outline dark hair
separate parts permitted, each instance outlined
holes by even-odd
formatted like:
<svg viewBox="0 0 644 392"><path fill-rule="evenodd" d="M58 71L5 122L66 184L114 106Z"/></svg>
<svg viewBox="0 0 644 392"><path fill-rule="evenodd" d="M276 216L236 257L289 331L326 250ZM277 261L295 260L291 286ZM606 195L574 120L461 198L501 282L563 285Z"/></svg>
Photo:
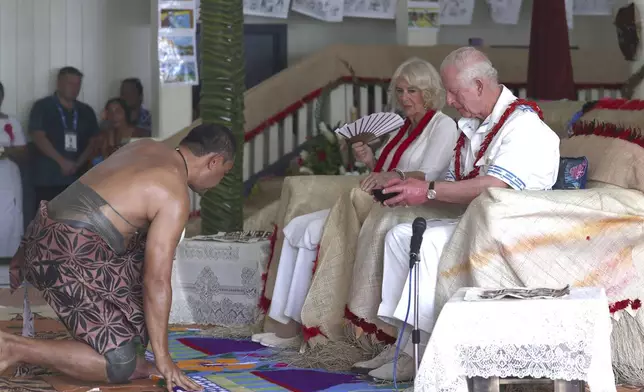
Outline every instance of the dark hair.
<svg viewBox="0 0 644 392"><path fill-rule="evenodd" d="M138 78L127 78L123 80L122 79L121 85L129 83L129 84L133 84L136 89L141 97L142 97L144 92L143 90L143 86L141 80Z"/></svg>
<svg viewBox="0 0 644 392"><path fill-rule="evenodd" d="M74 67L69 66L65 66L67 67L64 67L59 70L57 78L59 79L67 75L71 75L80 77L81 78L84 76L82 72L78 69Z"/></svg>
<svg viewBox="0 0 644 392"><path fill-rule="evenodd" d="M133 125L136 123L132 120L131 115L131 111L130 109L124 100L120 98L112 98L107 101L107 102L105 106L105 110L107 111L109 106L114 103L118 104L122 107L126 119L126 123L129 125Z"/></svg>
<svg viewBox="0 0 644 392"><path fill-rule="evenodd" d="M2 97L3 99L4 95L4 87L2 83L0 81L0 97Z"/></svg>
<svg viewBox="0 0 644 392"><path fill-rule="evenodd" d="M210 153L222 154L226 160L233 160L235 156L237 147L237 143L231 131L226 127L218 124L206 123L193 128L185 138L181 141L180 145L184 146L190 150L197 157L203 156Z"/></svg>

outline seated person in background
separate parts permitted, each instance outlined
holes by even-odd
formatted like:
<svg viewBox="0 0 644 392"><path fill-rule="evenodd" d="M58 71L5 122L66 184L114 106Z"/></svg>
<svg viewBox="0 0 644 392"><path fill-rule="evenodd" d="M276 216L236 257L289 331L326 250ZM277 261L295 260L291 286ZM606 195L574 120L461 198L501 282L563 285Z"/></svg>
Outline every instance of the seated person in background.
<svg viewBox="0 0 644 392"><path fill-rule="evenodd" d="M142 137L151 137L152 121L150 112L143 107L144 92L142 82L137 78L129 78L122 81L120 89L120 98L124 100L130 110L129 119L133 125L141 129Z"/></svg>
<svg viewBox="0 0 644 392"><path fill-rule="evenodd" d="M48 201L52 199L80 177L82 168L86 166L94 150L94 142L99 130L96 114L90 106L77 100L81 87L83 75L79 70L73 67L64 67L58 72L56 93L35 102L30 112L28 128L35 146L35 153L33 157L33 164L34 182L37 204L42 200Z"/></svg>
<svg viewBox="0 0 644 392"><path fill-rule="evenodd" d="M27 156L26 139L19 121L15 118L11 117L0 111L0 258L12 257L19 246L23 231L22 185L19 167L16 163L24 160ZM1 109L4 97L4 87L0 82L0 109Z"/></svg>
<svg viewBox="0 0 644 392"><path fill-rule="evenodd" d="M441 65L441 76L447 92L447 103L457 109L462 116L458 123L461 133L446 179L438 182L411 178L406 180L392 179L382 192L400 194L384 202L388 206L424 204L430 206L437 201L467 205L488 188L495 187L519 190L550 190L557 178L559 162L559 138L539 117L539 109L535 103L519 100L504 86L498 83L497 72L485 54L470 46L456 50L448 55ZM391 229L385 239L382 297L378 312L379 319L399 328L403 327L409 303L409 258L412 224L400 224ZM420 291L419 316L421 335L420 353L421 357L434 325L434 300L440 256L455 230L458 220L445 219L427 222L420 251ZM390 346L373 360L356 363L354 369L363 371L378 379L393 380L395 346ZM406 325L403 335L398 343L401 349L397 364L397 380L408 380L414 378L413 347L410 338L413 326ZM413 324L414 316L414 305L412 302L406 324Z"/></svg>
<svg viewBox="0 0 644 392"><path fill-rule="evenodd" d="M106 159L122 146L130 142L131 138L145 137L146 131L136 127L131 119L129 108L123 99L119 98L112 98L105 105L104 111L107 127L103 129L96 143L97 155L92 161L93 166Z"/></svg>
<svg viewBox="0 0 644 392"><path fill-rule="evenodd" d="M39 291L61 320L74 339L61 341L27 338L0 331L0 373L19 361L55 369L71 377L90 382L126 383L131 380L159 374L165 379L168 392L172 392L175 386L187 391L202 390L173 363L168 347L168 322L172 297L171 277L174 254L190 212L189 188L201 194L215 187L233 166L237 142L229 129L215 124L203 124L193 128L176 149L149 139L139 140L120 149L104 162L90 170L50 202L42 202L35 218L30 224L10 266L12 291L18 288L24 279ZM148 362L142 354L149 342L154 354L154 362Z"/></svg>
<svg viewBox="0 0 644 392"><path fill-rule="evenodd" d="M358 142L352 146L357 160L368 166L372 173L360 183L361 190L368 193L375 189L381 189L392 178L412 178L434 180L446 172L458 134L455 121L440 111L444 105L445 93L438 73L431 64L421 59L413 58L400 65L393 75L389 91L390 106L395 110L401 110L407 119L399 131L393 132L380 150L375 152L367 145ZM252 339L266 346L283 347L298 345L302 307L311 283L313 265L326 220L331 210L327 209L300 216L292 220L283 230L285 238L280 256L269 316L283 325L283 330L272 333L255 334Z"/></svg>

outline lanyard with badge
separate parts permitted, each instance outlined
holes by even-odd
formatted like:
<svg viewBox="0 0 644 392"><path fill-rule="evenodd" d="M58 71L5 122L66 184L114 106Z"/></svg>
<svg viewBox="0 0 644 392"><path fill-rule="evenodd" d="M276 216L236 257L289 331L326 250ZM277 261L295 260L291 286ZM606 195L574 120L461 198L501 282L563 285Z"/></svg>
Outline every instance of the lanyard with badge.
<svg viewBox="0 0 644 392"><path fill-rule="evenodd" d="M73 111L72 128L68 128L67 119L63 110L60 104L57 104L57 106L61 119L64 130L64 144L66 152L77 152L78 147L77 144L78 115L78 112L76 108Z"/></svg>

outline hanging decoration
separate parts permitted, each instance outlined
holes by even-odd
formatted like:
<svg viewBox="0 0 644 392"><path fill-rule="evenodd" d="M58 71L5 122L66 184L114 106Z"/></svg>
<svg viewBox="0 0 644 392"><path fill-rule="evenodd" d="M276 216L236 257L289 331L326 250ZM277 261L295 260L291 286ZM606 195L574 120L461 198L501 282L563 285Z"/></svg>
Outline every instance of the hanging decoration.
<svg viewBox="0 0 644 392"><path fill-rule="evenodd" d="M290 0L244 0L243 5L243 9L244 15L249 15L285 19L288 17L288 13L290 4Z"/></svg>
<svg viewBox="0 0 644 392"><path fill-rule="evenodd" d="M368 18L375 19L394 19L396 14L396 6L397 0L344 0L344 9L343 11L344 17Z"/></svg>
<svg viewBox="0 0 644 392"><path fill-rule="evenodd" d="M196 4L194 0L160 0L158 10L158 32L157 36L158 44L159 77L162 84L169 85L198 85L198 71L196 59Z"/></svg>
<svg viewBox="0 0 644 392"><path fill-rule="evenodd" d="M470 25L472 22L475 0L441 0L440 3L440 18L439 16L440 25Z"/></svg>
<svg viewBox="0 0 644 392"><path fill-rule="evenodd" d="M292 9L294 11L322 21L331 22L342 22L344 14L344 0L293 0Z"/></svg>
<svg viewBox="0 0 644 392"><path fill-rule="evenodd" d="M439 28L439 19L441 7L438 1L408 1L407 10L408 8L408 29L413 30L431 30Z"/></svg>
<svg viewBox="0 0 644 392"><path fill-rule="evenodd" d="M519 23L519 15L521 12L521 4L524 0L487 0L487 3L490 8L490 16L494 22L494 23L514 25Z"/></svg>

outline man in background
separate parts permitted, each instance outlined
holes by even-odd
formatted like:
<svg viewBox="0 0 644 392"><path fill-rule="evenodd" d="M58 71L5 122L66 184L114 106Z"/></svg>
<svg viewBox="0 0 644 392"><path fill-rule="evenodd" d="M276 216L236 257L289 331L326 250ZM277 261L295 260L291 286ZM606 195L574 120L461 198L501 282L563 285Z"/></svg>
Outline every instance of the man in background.
<svg viewBox="0 0 644 392"><path fill-rule="evenodd" d="M33 176L36 200L37 205L41 200L50 201L80 177L82 169L88 161L93 149L92 140L99 130L96 114L90 106L77 100L81 87L83 75L80 70L73 67L65 67L60 69L57 78L57 89L53 95L42 98L35 103L30 112L28 130L36 147L33 159Z"/></svg>

